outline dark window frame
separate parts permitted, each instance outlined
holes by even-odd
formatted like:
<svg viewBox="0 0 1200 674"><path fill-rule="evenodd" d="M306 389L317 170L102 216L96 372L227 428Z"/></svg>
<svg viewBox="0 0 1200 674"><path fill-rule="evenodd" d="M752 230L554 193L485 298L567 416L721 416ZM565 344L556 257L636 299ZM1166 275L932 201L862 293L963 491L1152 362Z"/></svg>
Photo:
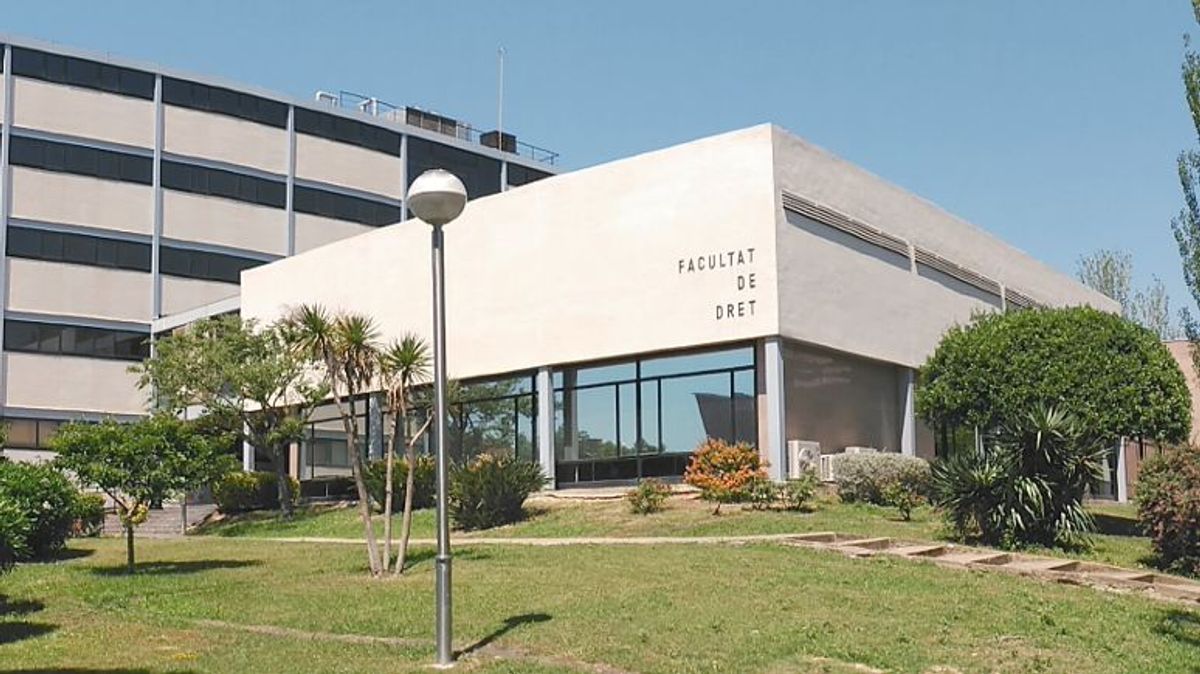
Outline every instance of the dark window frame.
<svg viewBox="0 0 1200 674"><path fill-rule="evenodd" d="M23 136L13 135L10 140L10 163L16 166L144 185L153 185L153 161L151 157L80 145Z"/></svg>
<svg viewBox="0 0 1200 674"><path fill-rule="evenodd" d="M401 133L365 122L302 107L294 107L294 127L296 132L358 147L396 157L400 155Z"/></svg>
<svg viewBox="0 0 1200 674"><path fill-rule="evenodd" d="M399 205L387 203L300 185L294 186L293 205L295 212L357 223L374 227L390 225L402 220L403 211Z"/></svg>
<svg viewBox="0 0 1200 674"><path fill-rule="evenodd" d="M173 160L163 159L161 169L162 188L189 193L224 198L266 207L282 209L286 207L286 183L227 170L212 168Z"/></svg>
<svg viewBox="0 0 1200 674"><path fill-rule="evenodd" d="M160 261L159 270L162 275L180 278L186 278L234 284L240 284L240 272L259 266L269 261L225 253L198 250L163 244L160 248Z"/></svg>
<svg viewBox="0 0 1200 674"><path fill-rule="evenodd" d="M228 116L281 129L287 129L288 104L278 101L229 89L171 77L164 76L162 80L162 98L164 104L195 110Z"/></svg>
<svg viewBox="0 0 1200 674"><path fill-rule="evenodd" d="M71 232L56 231L10 224L6 241L7 256L18 258L56 262L147 273L151 271L151 245L147 243Z"/></svg>
<svg viewBox="0 0 1200 674"><path fill-rule="evenodd" d="M129 361L141 361L149 356L150 332L101 328L61 323L7 319L4 325L4 350L12 352Z"/></svg>
<svg viewBox="0 0 1200 674"><path fill-rule="evenodd" d="M154 100L155 75L149 72L38 50L13 46L11 50L12 74L53 83L80 87L150 101Z"/></svg>

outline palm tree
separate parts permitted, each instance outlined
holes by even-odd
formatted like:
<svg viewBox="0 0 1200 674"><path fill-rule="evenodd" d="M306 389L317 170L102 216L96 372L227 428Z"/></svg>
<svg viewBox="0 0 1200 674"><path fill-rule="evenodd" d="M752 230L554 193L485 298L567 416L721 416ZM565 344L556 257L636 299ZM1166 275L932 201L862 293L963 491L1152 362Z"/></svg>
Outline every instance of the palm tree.
<svg viewBox="0 0 1200 674"><path fill-rule="evenodd" d="M369 494L367 489L362 455L358 447L359 428L357 401L361 393L369 389L379 372L378 331L371 318L358 313L340 313L332 315L321 305L302 305L291 312L283 321L284 331L291 346L321 368L342 420L367 544L369 567L372 575L379 576L385 571L388 559L381 559L372 521Z"/></svg>
<svg viewBox="0 0 1200 674"><path fill-rule="evenodd" d="M397 441L402 435L405 442L406 472L401 534L395 571L399 575L404 569L410 536L415 485L416 458L415 445L429 426L432 416L428 414L424 423L412 434L408 434L412 386L425 380L429 377L430 358L427 344L415 334L407 333L399 340L392 341L381 355L381 370L387 394L389 412L393 418L392 431L386 458L385 503L385 560L391 560L393 483L394 465Z"/></svg>

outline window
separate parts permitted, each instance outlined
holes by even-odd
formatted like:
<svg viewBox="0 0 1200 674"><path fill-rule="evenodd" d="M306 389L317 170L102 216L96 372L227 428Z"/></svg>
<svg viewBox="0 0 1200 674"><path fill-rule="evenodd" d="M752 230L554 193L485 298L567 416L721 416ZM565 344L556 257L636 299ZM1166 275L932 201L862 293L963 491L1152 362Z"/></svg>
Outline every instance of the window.
<svg viewBox="0 0 1200 674"><path fill-rule="evenodd" d="M32 138L13 136L10 141L10 162L15 165L86 176L148 185L152 184L153 160L149 157L129 154L108 150Z"/></svg>
<svg viewBox="0 0 1200 674"><path fill-rule="evenodd" d="M366 149L385 153L398 157L400 150L400 134L378 126L340 116L296 107L294 122L296 132L321 137L326 139L358 146Z"/></svg>
<svg viewBox="0 0 1200 674"><path fill-rule="evenodd" d="M5 445L10 448L29 449L50 449L50 442L65 422L57 420L25 419L20 418L3 418L0 422L7 426L7 436Z"/></svg>
<svg viewBox="0 0 1200 674"><path fill-rule="evenodd" d="M400 222L402 213L400 206L308 187L296 186L293 204L295 211L330 218L355 222L371 226L382 226Z"/></svg>
<svg viewBox="0 0 1200 674"><path fill-rule="evenodd" d="M149 272L151 268L151 246L146 243L106 238L83 234L50 231L13 225L8 228L7 255L14 257L80 264L143 272Z"/></svg>
<svg viewBox="0 0 1200 674"><path fill-rule="evenodd" d="M168 160L163 160L161 179L164 188L204 195L226 198L269 207L284 208L286 204L286 187L285 183L223 170L194 165Z"/></svg>
<svg viewBox="0 0 1200 674"><path fill-rule="evenodd" d="M425 170L436 168L445 169L456 175L464 184L467 189L469 198L476 198L500 192L500 162L495 159L420 138L409 136L408 143L407 173L409 185Z"/></svg>
<svg viewBox="0 0 1200 674"><path fill-rule="evenodd" d="M507 165L506 174L507 184L512 187L519 186L534 182L551 176L552 174L522 165L509 162Z"/></svg>
<svg viewBox="0 0 1200 674"><path fill-rule="evenodd" d="M463 385L455 403L449 406L448 437L451 454L455 460L461 462L482 454L513 457L532 462L536 462L536 399L535 384L531 374L476 382Z"/></svg>
<svg viewBox="0 0 1200 674"><path fill-rule="evenodd" d="M750 346L729 349L641 359L614 364L565 369L555 374L555 441L557 481L563 484L605 480L628 480L640 477L681 475L692 450L707 437L752 444L757 443L757 424L754 351Z"/></svg>
<svg viewBox="0 0 1200 674"><path fill-rule="evenodd" d="M58 83L149 100L154 99L155 76L147 72L82 59L17 47L12 47L12 74Z"/></svg>
<svg viewBox="0 0 1200 674"><path fill-rule="evenodd" d="M246 269L252 268L267 263L263 260L219 253L186 249L163 245L160 250L160 270L163 275L240 284L240 273Z"/></svg>
<svg viewBox="0 0 1200 674"><path fill-rule="evenodd" d="M284 103L248 94L164 76L162 97L164 103L192 109L225 115L279 128L286 128L288 106Z"/></svg>
<svg viewBox="0 0 1200 674"><path fill-rule="evenodd" d="M7 351L139 361L149 356L149 332L132 331L17 320L6 320L4 330L4 347Z"/></svg>

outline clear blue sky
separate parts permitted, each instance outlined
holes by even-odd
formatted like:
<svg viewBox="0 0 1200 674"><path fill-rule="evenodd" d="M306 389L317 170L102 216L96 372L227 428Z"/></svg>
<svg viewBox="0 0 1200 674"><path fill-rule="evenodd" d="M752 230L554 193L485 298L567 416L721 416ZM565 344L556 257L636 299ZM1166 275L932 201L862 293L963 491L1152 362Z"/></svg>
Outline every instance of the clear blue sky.
<svg viewBox="0 0 1200 674"><path fill-rule="evenodd" d="M306 98L318 89L345 89L435 110L490 128L496 115L496 48L507 47L505 127L530 142L559 151L570 169L770 120L978 224L1069 274L1079 254L1106 246L1132 252L1140 281L1155 273L1167 282L1174 308L1192 301L1184 286L1168 221L1182 205L1173 162L1179 150L1198 144L1184 102L1179 74L1184 32L1197 32L1187 0L1014 2L793 0L780 2L645 1L419 2L208 0L201 2L9 2L2 30L231 79Z"/></svg>

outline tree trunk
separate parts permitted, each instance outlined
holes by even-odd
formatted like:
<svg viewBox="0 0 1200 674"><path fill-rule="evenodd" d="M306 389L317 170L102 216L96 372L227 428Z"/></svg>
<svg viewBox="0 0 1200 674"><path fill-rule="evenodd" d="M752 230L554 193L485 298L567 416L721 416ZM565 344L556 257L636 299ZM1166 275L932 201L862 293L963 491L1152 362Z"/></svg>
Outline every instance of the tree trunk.
<svg viewBox="0 0 1200 674"><path fill-rule="evenodd" d="M345 423L348 453L350 454L352 473L354 479L359 502L360 515L363 521L370 573L374 576L379 576L382 572L379 556L380 552L372 521L369 495L365 482L365 472L362 457L357 447L357 420L355 416L356 410L353 401L352 392L348 393L350 414Z"/></svg>
<svg viewBox="0 0 1200 674"><path fill-rule="evenodd" d="M413 509L413 502L415 487L415 468L416 464L415 447L416 437L406 443L406 461L408 467L405 484L404 506L401 527L401 535L395 571L396 574L402 574L406 563L407 552L410 538Z"/></svg>
<svg viewBox="0 0 1200 674"><path fill-rule="evenodd" d="M286 463L287 459L287 451L277 448L273 453L275 471L277 478L277 490L280 506L280 514L282 519L287 520L293 519L294 515L293 495Z"/></svg>
<svg viewBox="0 0 1200 674"><path fill-rule="evenodd" d="M393 423L393 432L387 446L384 508L384 543L383 568L385 572L391 563L393 520L392 504L394 496L393 481L395 458L395 450L399 425ZM395 419L394 405L389 405L391 416Z"/></svg>
<svg viewBox="0 0 1200 674"><path fill-rule="evenodd" d="M134 525L131 520L131 514L126 520L125 524L127 556L127 571L132 575L135 571L135 559L134 536Z"/></svg>

